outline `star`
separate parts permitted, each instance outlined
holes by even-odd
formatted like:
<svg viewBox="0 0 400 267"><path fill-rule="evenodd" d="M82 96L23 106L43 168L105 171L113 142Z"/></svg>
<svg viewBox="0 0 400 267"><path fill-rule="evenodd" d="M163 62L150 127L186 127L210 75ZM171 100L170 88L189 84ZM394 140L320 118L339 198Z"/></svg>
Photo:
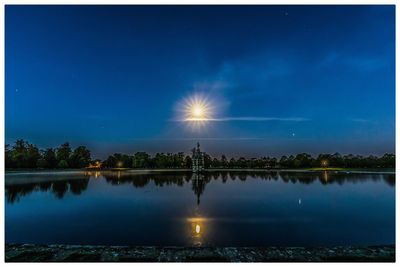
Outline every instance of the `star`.
<svg viewBox="0 0 400 267"><path fill-rule="evenodd" d="M14 89L16 90L14 91L18 93L18 89Z"/></svg>
<svg viewBox="0 0 400 267"><path fill-rule="evenodd" d="M288 16L290 14L287 12L285 12L285 16Z"/></svg>
<svg viewBox="0 0 400 267"><path fill-rule="evenodd" d="M293 138L295 135L295 133L292 133Z"/></svg>

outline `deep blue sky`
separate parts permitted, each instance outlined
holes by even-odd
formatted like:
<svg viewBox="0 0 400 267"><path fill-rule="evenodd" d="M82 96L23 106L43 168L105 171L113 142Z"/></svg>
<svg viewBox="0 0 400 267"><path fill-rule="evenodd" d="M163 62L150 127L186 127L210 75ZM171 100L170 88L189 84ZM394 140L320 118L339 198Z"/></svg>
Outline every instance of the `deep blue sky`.
<svg viewBox="0 0 400 267"><path fill-rule="evenodd" d="M6 142L11 143L20 137L45 148L69 141L72 146L87 145L96 157L104 157L111 152L131 153L138 151L188 152L198 139L207 152L216 156L223 153L229 156L279 156L283 154L306 152L313 154L325 153L381 154L395 150L395 6L52 6L6 6L6 82L5 86L6 112ZM209 122L204 128L194 130L173 119L181 102L195 94L206 96L218 110L216 116L248 119ZM258 118L274 118L267 120L255 120Z"/></svg>

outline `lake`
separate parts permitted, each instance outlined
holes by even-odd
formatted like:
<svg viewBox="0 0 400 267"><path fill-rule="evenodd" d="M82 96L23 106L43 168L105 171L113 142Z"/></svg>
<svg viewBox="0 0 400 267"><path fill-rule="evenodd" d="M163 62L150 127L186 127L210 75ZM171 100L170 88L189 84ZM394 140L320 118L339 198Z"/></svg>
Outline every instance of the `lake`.
<svg viewBox="0 0 400 267"><path fill-rule="evenodd" d="M291 172L258 171L254 172L210 172L203 175L194 175L188 172L141 173L104 171L99 172L71 171L58 172L7 173L5 192L5 238L7 243L122 245L169 246L314 246L337 245L375 245L395 243L395 175L379 173Z"/></svg>

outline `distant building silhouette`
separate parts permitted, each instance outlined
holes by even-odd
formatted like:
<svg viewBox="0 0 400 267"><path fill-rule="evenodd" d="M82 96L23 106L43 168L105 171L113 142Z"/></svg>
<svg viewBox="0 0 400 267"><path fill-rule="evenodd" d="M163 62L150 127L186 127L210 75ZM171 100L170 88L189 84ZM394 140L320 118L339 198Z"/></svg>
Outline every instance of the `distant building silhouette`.
<svg viewBox="0 0 400 267"><path fill-rule="evenodd" d="M201 144L197 143L197 148L193 148L192 151L192 169L194 173L198 173L204 171L204 153L200 151L200 145Z"/></svg>

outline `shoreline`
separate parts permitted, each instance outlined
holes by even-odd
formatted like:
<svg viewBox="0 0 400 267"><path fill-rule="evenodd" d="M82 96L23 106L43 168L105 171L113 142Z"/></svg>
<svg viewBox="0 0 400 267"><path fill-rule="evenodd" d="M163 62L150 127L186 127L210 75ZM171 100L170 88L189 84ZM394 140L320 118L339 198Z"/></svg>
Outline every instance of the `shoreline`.
<svg viewBox="0 0 400 267"><path fill-rule="evenodd" d="M171 247L141 246L103 246L81 245L47 245L25 244L10 244L5 244L5 261L8 262L395 262L395 245L365 246L336 246L304 247Z"/></svg>
<svg viewBox="0 0 400 267"><path fill-rule="evenodd" d="M26 170L22 169L18 170L5 170L5 174L10 175L26 175L33 174L31 175L46 174L56 174L71 173L94 172L114 172L118 171L139 174L151 173L164 172L188 172L192 173L192 169L132 169L128 168L120 169L114 168L116 169L32 169ZM295 169L259 169L249 168L251 169L243 168L242 169L236 168L214 168L210 169L205 169L204 171L205 173L212 172L323 172L348 173L353 173L390 174L394 174L396 173L395 169L372 169L350 168L331 168L323 169L319 168Z"/></svg>
<svg viewBox="0 0 400 267"><path fill-rule="evenodd" d="M163 174L170 173L193 175L192 169L142 169L106 170L96 170L74 169L72 170L38 170L5 172L5 186L36 182L59 181L67 179L77 179L88 178L92 175L112 173L116 173L119 172L134 176ZM249 174L266 173L323 173L323 170L297 169L206 169L203 173L207 173L211 174L215 172L218 173L247 173ZM395 175L395 171L381 170L383 171L362 170L364 171L356 170L326 170L326 172L341 174L356 174Z"/></svg>

